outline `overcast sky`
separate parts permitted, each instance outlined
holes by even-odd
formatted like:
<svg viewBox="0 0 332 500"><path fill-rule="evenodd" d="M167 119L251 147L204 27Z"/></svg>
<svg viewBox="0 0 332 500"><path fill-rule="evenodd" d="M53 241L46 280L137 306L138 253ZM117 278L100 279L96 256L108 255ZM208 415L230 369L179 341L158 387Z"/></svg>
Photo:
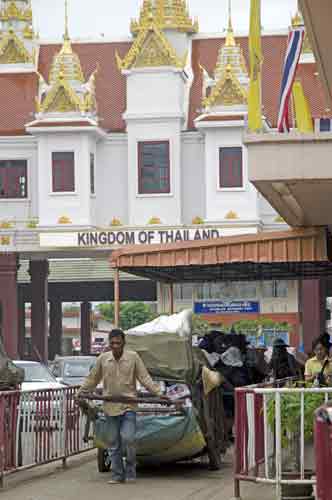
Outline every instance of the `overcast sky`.
<svg viewBox="0 0 332 500"><path fill-rule="evenodd" d="M102 34L108 38L125 37L129 35L129 19L137 16L143 0L68 0L69 4L70 26L71 37L85 38L98 37ZM64 0L32 0L34 11L34 26L39 30L41 38L58 38L63 32ZM191 16L199 18L200 32L221 32L227 25L227 10L228 0L188 0ZM296 10L297 0L262 0L262 23L265 30L283 29L289 26L291 14ZM232 0L234 29L239 32L248 31L249 21L249 10L250 0Z"/></svg>

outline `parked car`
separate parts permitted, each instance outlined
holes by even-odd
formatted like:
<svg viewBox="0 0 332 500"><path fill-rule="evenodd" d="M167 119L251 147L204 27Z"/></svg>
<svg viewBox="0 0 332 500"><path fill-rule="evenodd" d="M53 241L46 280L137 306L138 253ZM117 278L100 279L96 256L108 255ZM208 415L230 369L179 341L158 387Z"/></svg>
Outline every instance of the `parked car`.
<svg viewBox="0 0 332 500"><path fill-rule="evenodd" d="M41 363L37 362L27 361L14 361L15 366L24 370L24 380L21 385L21 389L23 392L32 391L37 391L47 389L60 389L64 387L64 385L60 383L46 366Z"/></svg>
<svg viewBox="0 0 332 500"><path fill-rule="evenodd" d="M50 365L50 369L53 375L59 383L72 386L82 385L82 384L92 368L96 365L96 357L92 356L72 356L70 357L57 357Z"/></svg>

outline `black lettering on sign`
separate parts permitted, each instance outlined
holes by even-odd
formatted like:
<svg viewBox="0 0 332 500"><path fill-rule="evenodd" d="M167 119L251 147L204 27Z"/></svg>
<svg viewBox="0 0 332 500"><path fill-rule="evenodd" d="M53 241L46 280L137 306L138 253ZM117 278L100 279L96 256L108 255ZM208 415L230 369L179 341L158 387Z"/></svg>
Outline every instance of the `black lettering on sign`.
<svg viewBox="0 0 332 500"><path fill-rule="evenodd" d="M210 231L211 230L205 230L204 228L202 238L203 240L207 240L210 239L211 236Z"/></svg>
<svg viewBox="0 0 332 500"><path fill-rule="evenodd" d="M212 239L216 239L220 238L219 231L217 229L213 229L212 231L211 229L211 237Z"/></svg>
<svg viewBox="0 0 332 500"><path fill-rule="evenodd" d="M172 230L168 231L165 231L166 244L167 243L173 243L174 241L174 231Z"/></svg>
<svg viewBox="0 0 332 500"><path fill-rule="evenodd" d="M134 245L135 243L135 232L131 231L133 232L126 232L126 244L129 245Z"/></svg>
<svg viewBox="0 0 332 500"><path fill-rule="evenodd" d="M102 245L106 245L108 241L107 234L106 232L103 232L99 233L99 244Z"/></svg>
<svg viewBox="0 0 332 500"><path fill-rule="evenodd" d="M142 231L138 233L138 239L139 243L144 244L147 242L147 236L146 232Z"/></svg>
<svg viewBox="0 0 332 500"><path fill-rule="evenodd" d="M175 242L182 242L183 240L182 232L179 230L177 230L175 234Z"/></svg>
<svg viewBox="0 0 332 500"><path fill-rule="evenodd" d="M201 239L201 234L199 230L196 230L195 233L194 240L201 240L202 238Z"/></svg>
<svg viewBox="0 0 332 500"><path fill-rule="evenodd" d="M114 232L108 232L108 245L114 245L115 241L115 236Z"/></svg>
<svg viewBox="0 0 332 500"><path fill-rule="evenodd" d="M164 237L165 231L158 231L160 239L160 243L163 244L164 244Z"/></svg>
<svg viewBox="0 0 332 500"><path fill-rule="evenodd" d="M150 245L153 241L155 237L155 232L153 231L149 231L148 234L148 242Z"/></svg>
<svg viewBox="0 0 332 500"><path fill-rule="evenodd" d="M78 245L81 246L86 246L88 245L88 241L87 239L88 233L78 233Z"/></svg>
<svg viewBox="0 0 332 500"><path fill-rule="evenodd" d="M125 240L125 236L124 232L118 232L116 235L116 240L117 244L122 245L124 244Z"/></svg>
<svg viewBox="0 0 332 500"><path fill-rule="evenodd" d="M98 233L89 233L89 244L90 246L95 245L97 246L98 244Z"/></svg>
<svg viewBox="0 0 332 500"><path fill-rule="evenodd" d="M189 230L184 230L184 241L189 241L190 239L190 234Z"/></svg>

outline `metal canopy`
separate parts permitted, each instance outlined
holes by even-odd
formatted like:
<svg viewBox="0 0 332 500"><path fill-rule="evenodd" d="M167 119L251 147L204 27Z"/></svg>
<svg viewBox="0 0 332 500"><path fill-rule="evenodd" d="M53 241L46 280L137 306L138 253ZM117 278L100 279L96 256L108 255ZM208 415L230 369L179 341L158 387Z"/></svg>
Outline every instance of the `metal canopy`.
<svg viewBox="0 0 332 500"><path fill-rule="evenodd" d="M332 275L332 264L329 259L331 255L328 234L325 228L307 228L278 232L268 232L255 235L237 236L205 241L194 241L176 244L127 247L112 253L111 266L116 269L147 278L166 283L187 282L268 280L279 279L304 279Z"/></svg>

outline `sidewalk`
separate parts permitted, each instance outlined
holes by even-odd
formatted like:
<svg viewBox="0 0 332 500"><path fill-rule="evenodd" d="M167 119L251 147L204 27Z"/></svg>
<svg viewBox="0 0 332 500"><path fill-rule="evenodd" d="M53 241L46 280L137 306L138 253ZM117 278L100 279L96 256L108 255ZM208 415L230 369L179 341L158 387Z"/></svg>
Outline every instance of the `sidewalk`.
<svg viewBox="0 0 332 500"><path fill-rule="evenodd" d="M208 471L205 465L197 464L179 464L168 467L151 468L139 470L138 479L135 484L123 485L108 485L109 474L98 474L96 466L95 456L91 456L70 461L67 471L58 466L48 466L43 469L20 473L17 475L7 479L7 489L2 493L7 500L93 500L101 499L132 500L230 500L233 495L233 475L232 456L228 457L221 471L215 472ZM242 500L275 500L273 487L253 484L242 484Z"/></svg>

